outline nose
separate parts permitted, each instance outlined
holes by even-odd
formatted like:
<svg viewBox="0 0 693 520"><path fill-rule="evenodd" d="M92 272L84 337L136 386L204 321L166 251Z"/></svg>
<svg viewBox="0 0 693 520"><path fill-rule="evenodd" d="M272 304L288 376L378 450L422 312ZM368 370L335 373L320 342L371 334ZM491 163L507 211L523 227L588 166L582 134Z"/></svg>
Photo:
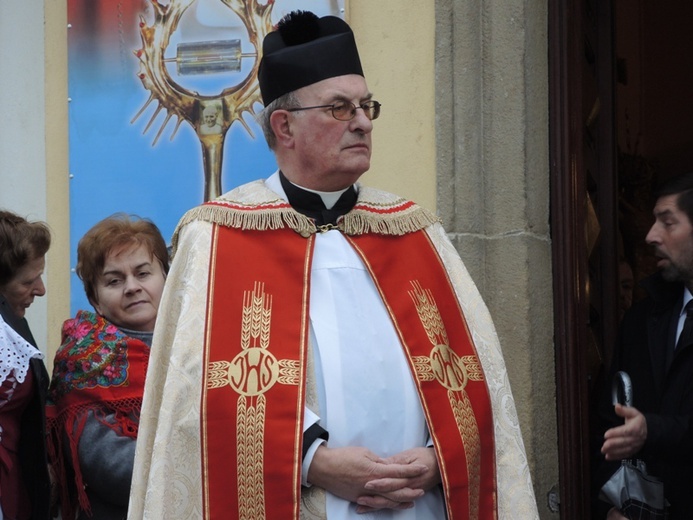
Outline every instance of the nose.
<svg viewBox="0 0 693 520"><path fill-rule="evenodd" d="M125 281L124 289L126 294L131 294L137 292L141 290L141 286L138 280L134 277L128 276Z"/></svg>
<svg viewBox="0 0 693 520"><path fill-rule="evenodd" d="M647 234L645 238L646 243L651 246L656 245L660 242L659 233L657 229L657 222L655 222L650 229Z"/></svg>
<svg viewBox="0 0 693 520"><path fill-rule="evenodd" d="M371 132L373 128L373 121L366 116L364 110L360 107L356 107L355 112L354 118L350 122L351 130L357 132L361 132L366 134Z"/></svg>
<svg viewBox="0 0 693 520"><path fill-rule="evenodd" d="M34 296L38 296L40 297L45 295L46 291L46 289L42 279L38 278L34 286L33 290L33 294Z"/></svg>

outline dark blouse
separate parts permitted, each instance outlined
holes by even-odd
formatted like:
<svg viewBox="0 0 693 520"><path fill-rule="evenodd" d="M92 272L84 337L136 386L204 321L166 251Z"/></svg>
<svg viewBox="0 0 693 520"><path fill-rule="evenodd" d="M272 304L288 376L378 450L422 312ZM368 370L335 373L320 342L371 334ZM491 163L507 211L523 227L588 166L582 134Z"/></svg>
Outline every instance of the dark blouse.
<svg viewBox="0 0 693 520"><path fill-rule="evenodd" d="M19 385L12 400L18 399L11 413L19 418L19 427L14 436L17 448L15 466L18 467L16 483L22 483L23 492L27 494L30 511L27 516L19 517L34 520L50 520L50 482L48 470L46 446L45 405L49 379L43 360L34 357L30 362L30 366L24 383ZM4 321L31 344L37 346L26 318L19 318L13 314L4 298L0 295L0 312ZM4 478L0 483L1 505L5 508ZM5 398L5 385L0 391L0 400ZM5 517L11 518L9 511L5 511ZM5 422L1 419L0 426L5 427ZM20 401L23 403L21 410L18 409ZM4 410L0 408L0 416ZM19 391L20 398L16 397Z"/></svg>
<svg viewBox="0 0 693 520"><path fill-rule="evenodd" d="M23 481L22 466L20 462L20 445L21 423L23 414L30 402L34 391L34 382L32 373L30 368L22 384L15 377L14 372L8 375L4 382L0 386L0 502L4 516L11 519L26 520L31 519L31 504L26 486Z"/></svg>

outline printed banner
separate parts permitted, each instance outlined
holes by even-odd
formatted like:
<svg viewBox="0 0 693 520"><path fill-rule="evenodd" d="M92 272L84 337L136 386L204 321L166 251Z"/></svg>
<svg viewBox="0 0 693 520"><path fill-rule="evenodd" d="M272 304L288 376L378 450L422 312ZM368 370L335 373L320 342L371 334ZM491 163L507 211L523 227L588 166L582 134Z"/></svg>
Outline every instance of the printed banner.
<svg viewBox="0 0 693 520"><path fill-rule="evenodd" d="M269 176L277 167L254 115L263 109L256 77L263 36L288 12L298 9L308 9L320 16L331 14L344 17L344 0L171 0L165 3L154 0L68 0L70 213L71 267L76 265L77 242L94 223L119 211L152 219L168 242L180 217L192 207L248 181ZM71 281L71 314L80 309L91 309L79 278L73 273Z"/></svg>

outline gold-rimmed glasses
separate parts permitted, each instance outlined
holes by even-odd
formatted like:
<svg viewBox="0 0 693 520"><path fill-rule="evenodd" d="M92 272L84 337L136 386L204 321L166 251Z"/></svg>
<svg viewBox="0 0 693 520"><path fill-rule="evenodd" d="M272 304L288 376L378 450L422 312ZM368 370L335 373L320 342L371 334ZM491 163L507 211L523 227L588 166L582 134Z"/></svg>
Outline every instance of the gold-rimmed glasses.
<svg viewBox="0 0 693 520"><path fill-rule="evenodd" d="M360 108L364 111L365 116L370 120L374 120L378 118L380 114L381 104L373 99L357 105L347 101L338 101L332 104L304 107L290 108L285 110L292 112L314 109L329 108L334 118L341 121L351 121L356 115L356 110Z"/></svg>

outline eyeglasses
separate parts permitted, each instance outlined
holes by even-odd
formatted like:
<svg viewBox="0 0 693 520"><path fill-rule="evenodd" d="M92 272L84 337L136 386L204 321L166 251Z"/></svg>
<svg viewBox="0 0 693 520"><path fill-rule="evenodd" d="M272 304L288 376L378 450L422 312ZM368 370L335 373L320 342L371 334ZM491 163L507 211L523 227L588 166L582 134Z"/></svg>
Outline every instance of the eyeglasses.
<svg viewBox="0 0 693 520"><path fill-rule="evenodd" d="M339 101L333 104L316 106L292 108L285 110L292 112L314 109L325 108L329 108L334 118L341 121L351 121L356 115L356 110L360 108L363 109L365 116L370 120L374 120L378 118L380 114L381 105L379 102L371 100L363 103L357 106L350 102L344 101Z"/></svg>

